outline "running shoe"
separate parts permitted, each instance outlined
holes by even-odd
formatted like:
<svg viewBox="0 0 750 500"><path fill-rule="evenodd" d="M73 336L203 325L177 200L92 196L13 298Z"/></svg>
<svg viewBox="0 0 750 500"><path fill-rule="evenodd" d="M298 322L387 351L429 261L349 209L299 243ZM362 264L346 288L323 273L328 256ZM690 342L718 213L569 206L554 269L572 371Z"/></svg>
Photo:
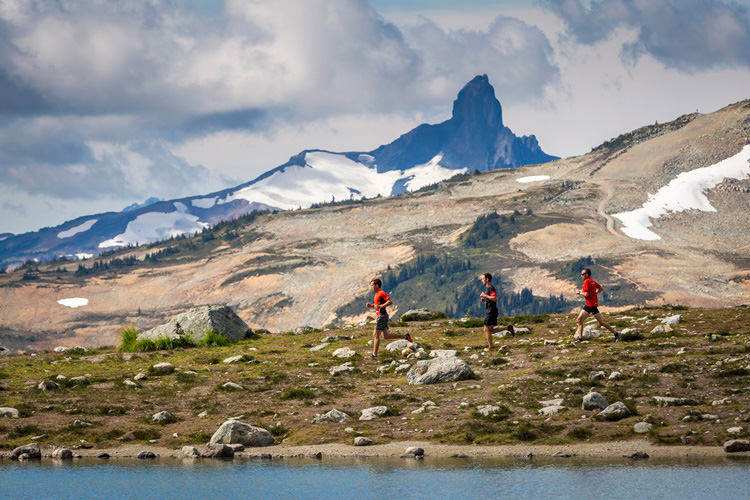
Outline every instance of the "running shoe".
<svg viewBox="0 0 750 500"><path fill-rule="evenodd" d="M617 331L614 335L614 342L619 342L620 340L620 333L618 332Z"/></svg>
<svg viewBox="0 0 750 500"><path fill-rule="evenodd" d="M407 333L406 335L405 333L405 338L408 342L413 343L413 341L411 335Z"/></svg>
<svg viewBox="0 0 750 500"><path fill-rule="evenodd" d="M515 330L513 326L514 325L508 325L507 329L511 334L512 338L516 337L515 336Z"/></svg>

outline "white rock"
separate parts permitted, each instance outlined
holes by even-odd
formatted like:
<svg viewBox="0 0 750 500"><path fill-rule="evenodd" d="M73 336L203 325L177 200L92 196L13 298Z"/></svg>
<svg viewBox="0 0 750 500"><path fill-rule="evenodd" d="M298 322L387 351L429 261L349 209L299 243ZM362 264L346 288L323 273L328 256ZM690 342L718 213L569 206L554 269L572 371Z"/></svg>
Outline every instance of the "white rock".
<svg viewBox="0 0 750 500"><path fill-rule="evenodd" d="M613 371L609 376L608 379L611 380L621 380L625 379L625 376L621 373L617 371Z"/></svg>
<svg viewBox="0 0 750 500"><path fill-rule="evenodd" d="M355 371L355 369L352 362L346 362L346 363L331 368L329 371L330 374L335 376L336 375L351 373Z"/></svg>
<svg viewBox="0 0 750 500"><path fill-rule="evenodd" d="M139 381L143 380L147 378L146 374L142 373L139 373L135 375L134 378L135 381Z"/></svg>
<svg viewBox="0 0 750 500"><path fill-rule="evenodd" d="M485 417L490 417L494 415L499 412L501 408L499 406L491 405L481 405L477 407L477 413Z"/></svg>
<svg viewBox="0 0 750 500"><path fill-rule="evenodd" d="M180 453L181 457L186 458L197 458L201 455L199 451L196 447L192 446L183 446Z"/></svg>
<svg viewBox="0 0 750 500"><path fill-rule="evenodd" d="M127 379L122 383L128 388L138 388L139 386L138 384L129 379Z"/></svg>
<svg viewBox="0 0 750 500"><path fill-rule="evenodd" d="M227 382L220 387L222 387L226 389L239 390L245 389L244 388L244 387L236 383L232 382Z"/></svg>
<svg viewBox="0 0 750 500"><path fill-rule="evenodd" d="M645 434L649 432L650 432L653 427L654 426L650 423L646 422L639 422L634 425L633 430L636 433L641 434Z"/></svg>
<svg viewBox="0 0 750 500"><path fill-rule="evenodd" d="M563 398L557 398L553 399L540 401L540 403L543 407L552 406L562 405L563 401Z"/></svg>
<svg viewBox="0 0 750 500"><path fill-rule="evenodd" d="M605 398L601 394L597 392L592 391L587 394L583 397L582 408L583 410L606 409L609 405Z"/></svg>
<svg viewBox="0 0 750 500"><path fill-rule="evenodd" d="M682 322L683 320L682 316L678 314L679 315L675 315L664 318L661 321L662 324L671 325L677 324Z"/></svg>
<svg viewBox="0 0 750 500"><path fill-rule="evenodd" d="M162 411L152 415L152 421L158 423L165 423L170 422L174 420L174 416L170 412L166 411Z"/></svg>
<svg viewBox="0 0 750 500"><path fill-rule="evenodd" d="M560 405L550 405L552 406L547 406L539 410L538 412L540 415L549 416L556 415L562 412L567 410L567 407Z"/></svg>
<svg viewBox="0 0 750 500"><path fill-rule="evenodd" d="M243 355L237 355L225 359L222 361L224 364L228 364L240 362L243 358Z"/></svg>
<svg viewBox="0 0 750 500"><path fill-rule="evenodd" d="M325 343L321 343L323 344L320 344L311 348L310 349L311 352L316 352L321 350L329 346L331 344Z"/></svg>
<svg viewBox="0 0 750 500"><path fill-rule="evenodd" d="M572 385L575 384L579 384L581 383L581 379L579 378L567 378L569 379L565 379L563 383L566 384Z"/></svg>
<svg viewBox="0 0 750 500"><path fill-rule="evenodd" d="M344 359L352 357L356 355L356 351L348 347L341 347L343 348L336 349L332 354L333 357L344 358Z"/></svg>
<svg viewBox="0 0 750 500"><path fill-rule="evenodd" d="M19 418L20 414L18 410L14 408L8 407L0 407L0 417L9 418Z"/></svg>
<svg viewBox="0 0 750 500"><path fill-rule="evenodd" d="M727 433L732 434L738 434L742 433L744 429L741 427L732 427L727 429Z"/></svg>
<svg viewBox="0 0 750 500"><path fill-rule="evenodd" d="M404 339L400 339L390 343L384 348L389 351L402 351L407 348L411 346L410 342Z"/></svg>
<svg viewBox="0 0 750 500"><path fill-rule="evenodd" d="M274 444L274 439L270 432L262 428L249 425L236 420L226 420L213 435L210 440L209 444L234 444L238 443L248 447L268 446Z"/></svg>
<svg viewBox="0 0 750 500"><path fill-rule="evenodd" d="M435 349L437 350L432 350L429 354L430 359L431 358L442 357L455 357L457 353L457 351L456 350L446 349Z"/></svg>
<svg viewBox="0 0 750 500"><path fill-rule="evenodd" d="M316 414L312 421L314 423L318 423L333 422L338 423L346 421L348 418L347 414L334 408L328 412L324 414Z"/></svg>
<svg viewBox="0 0 750 500"><path fill-rule="evenodd" d="M171 374L174 370L173 364L166 362L162 362L156 364L152 366L152 370L154 374L159 375Z"/></svg>
<svg viewBox="0 0 750 500"><path fill-rule="evenodd" d="M373 443L372 439L366 437L360 436L355 438L354 439L354 446L368 446L372 444Z"/></svg>
<svg viewBox="0 0 750 500"><path fill-rule="evenodd" d="M360 421L373 420L381 417L387 414L388 410L387 406L377 406L361 410L361 415L359 419Z"/></svg>

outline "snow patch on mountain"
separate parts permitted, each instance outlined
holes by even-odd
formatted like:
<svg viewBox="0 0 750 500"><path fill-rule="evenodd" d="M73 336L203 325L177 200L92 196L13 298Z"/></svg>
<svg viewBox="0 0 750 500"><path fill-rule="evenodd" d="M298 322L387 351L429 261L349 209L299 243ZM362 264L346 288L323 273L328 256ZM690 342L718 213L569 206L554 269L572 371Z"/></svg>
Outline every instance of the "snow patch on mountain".
<svg viewBox="0 0 750 500"><path fill-rule="evenodd" d="M73 236L79 233L87 231L99 220L97 219L90 219L77 226L68 229L57 234L57 237L61 239Z"/></svg>
<svg viewBox="0 0 750 500"><path fill-rule="evenodd" d="M522 183L538 182L548 180L550 179L550 176L544 175L539 175L535 176L528 176L517 179L517 182Z"/></svg>
<svg viewBox="0 0 750 500"><path fill-rule="evenodd" d="M75 308L83 306L88 305L89 300L85 298L70 298L66 299L61 299L56 302L67 307Z"/></svg>
<svg viewBox="0 0 750 500"><path fill-rule="evenodd" d="M75 256L77 259L82 260L89 259L93 257L94 255L90 253L86 253L82 252L80 253L76 253Z"/></svg>
<svg viewBox="0 0 750 500"><path fill-rule="evenodd" d="M314 203L365 197L389 196L397 182L403 181L410 191L445 180L457 174L466 172L466 169L450 169L440 166L441 153L429 162L403 171L378 172L369 155L360 155L358 159L369 164L354 161L342 154L323 152L310 152L305 155L305 166L291 165L220 200L216 203L226 203L236 199L242 199L283 209L307 208Z"/></svg>
<svg viewBox="0 0 750 500"><path fill-rule="evenodd" d="M199 198L190 200L191 205L198 208L211 208L215 203L218 197L211 197L207 198Z"/></svg>
<svg viewBox="0 0 750 500"><path fill-rule="evenodd" d="M210 226L199 221L198 217L178 210L170 213L152 212L141 214L135 219L129 222L124 232L111 239L102 242L97 246L101 248L122 247L130 244L147 243L154 242L186 234L195 234ZM185 205L180 203L186 210Z"/></svg>
<svg viewBox="0 0 750 500"><path fill-rule="evenodd" d="M750 145L746 145L738 154L713 165L682 173L653 195L649 195L648 201L640 208L632 211L614 214L623 224L622 232L634 239L638 239L652 241L662 239L659 235L647 228L652 226L651 219L660 217L670 212L679 212L690 209L695 209L708 212L716 212L704 192L715 187L727 178L740 180L750 177Z"/></svg>

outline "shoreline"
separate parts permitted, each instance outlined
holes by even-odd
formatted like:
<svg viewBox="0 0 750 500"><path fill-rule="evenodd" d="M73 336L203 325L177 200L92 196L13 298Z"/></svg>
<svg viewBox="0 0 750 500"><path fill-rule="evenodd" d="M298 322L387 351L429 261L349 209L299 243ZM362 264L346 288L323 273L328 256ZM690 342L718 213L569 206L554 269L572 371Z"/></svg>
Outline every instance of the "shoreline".
<svg viewBox="0 0 750 500"><path fill-rule="evenodd" d="M425 458L484 459L519 458L528 459L530 454L535 458L599 458L608 459L628 457L637 452L646 452L651 459L750 457L750 452L728 453L720 446L661 446L652 444L645 440L555 445L512 444L508 445L450 445L433 443L425 441L401 441L379 445L359 446L337 443L292 446L276 445L246 449L235 453L234 457L241 459L270 459L313 458L319 452L325 458L402 458L408 447L424 448ZM116 448L84 449L72 449L75 458L95 458L104 453L115 459L124 458L134 458L142 451L151 451L160 458L186 458L181 455L181 450L151 445L140 445L128 444ZM42 458L50 458L53 447L42 447ZM200 450L205 449L205 444L187 446L194 446ZM7 454L0 454L3 460L9 460Z"/></svg>

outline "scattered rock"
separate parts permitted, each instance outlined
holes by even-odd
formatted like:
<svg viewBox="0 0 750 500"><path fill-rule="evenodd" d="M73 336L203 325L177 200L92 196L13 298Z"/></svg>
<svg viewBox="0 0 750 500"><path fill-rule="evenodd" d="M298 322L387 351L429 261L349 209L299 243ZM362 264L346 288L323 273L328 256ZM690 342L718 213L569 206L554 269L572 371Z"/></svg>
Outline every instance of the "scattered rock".
<svg viewBox="0 0 750 500"><path fill-rule="evenodd" d="M155 341L160 338L176 339L188 337L194 342L199 343L204 339L210 330L233 341L241 340L251 331L248 325L228 306L199 306L177 315L172 318L166 323L138 335L138 339L149 339Z"/></svg>
<svg viewBox="0 0 750 500"><path fill-rule="evenodd" d="M579 384L583 381L579 378L568 378L563 381L564 384L572 385Z"/></svg>
<svg viewBox="0 0 750 500"><path fill-rule="evenodd" d="M147 377L148 376L144 373L139 373L134 376L134 380L137 381L145 380Z"/></svg>
<svg viewBox="0 0 750 500"><path fill-rule="evenodd" d="M385 349L389 351L402 351L407 348L411 346L412 343L404 339L400 339L390 343L385 346Z"/></svg>
<svg viewBox="0 0 750 500"><path fill-rule="evenodd" d="M538 402L544 407L558 405L562 405L562 404L564 400L563 398L557 398L553 399L540 401Z"/></svg>
<svg viewBox="0 0 750 500"><path fill-rule="evenodd" d="M305 325L294 328L293 333L297 334L301 334L313 332L317 331L315 328L308 325Z"/></svg>
<svg viewBox="0 0 750 500"><path fill-rule="evenodd" d="M341 365L333 367L329 370L329 373L334 376L342 374L350 373L355 371L355 369L352 362L347 362Z"/></svg>
<svg viewBox="0 0 750 500"><path fill-rule="evenodd" d="M61 346L57 346L52 350L57 353L62 353L71 350L71 348L69 347Z"/></svg>
<svg viewBox="0 0 750 500"><path fill-rule="evenodd" d="M0 417L9 418L19 418L20 414L18 410L14 408L8 407L0 407Z"/></svg>
<svg viewBox="0 0 750 500"><path fill-rule="evenodd" d="M651 457L645 452L639 452L641 451L631 454L633 455L626 456L626 458L629 458L635 460L639 460L648 459Z"/></svg>
<svg viewBox="0 0 750 500"><path fill-rule="evenodd" d="M162 424L170 423L175 421L175 417L171 413L167 411L161 411L151 416L152 422Z"/></svg>
<svg viewBox="0 0 750 500"><path fill-rule="evenodd" d="M226 444L216 443L209 443L206 447L205 451L201 455L202 458L233 458L235 453L234 449L230 446Z"/></svg>
<svg viewBox="0 0 750 500"><path fill-rule="evenodd" d="M316 352L321 350L329 346L329 344L327 343L324 343L320 344L311 348L310 349L311 352Z"/></svg>
<svg viewBox="0 0 750 500"><path fill-rule="evenodd" d="M626 328L621 331L620 340L626 342L638 340L642 340L644 337L638 330L634 328Z"/></svg>
<svg viewBox="0 0 750 500"><path fill-rule="evenodd" d="M104 453L99 454L98 453L97 458L102 459L106 459L110 458L110 455L108 453L104 452Z"/></svg>
<svg viewBox="0 0 750 500"><path fill-rule="evenodd" d="M621 372L617 371L613 371L609 376L608 379L611 380L624 380L626 377Z"/></svg>
<svg viewBox="0 0 750 500"><path fill-rule="evenodd" d="M377 406L375 407L367 408L362 410L361 415L359 419L360 421L373 420L385 416L388 412L388 408L385 406Z"/></svg>
<svg viewBox="0 0 750 500"><path fill-rule="evenodd" d="M391 361L391 363L387 365L380 366L377 370L378 372L383 373L387 372L389 370L398 366L400 364L395 361Z"/></svg>
<svg viewBox="0 0 750 500"><path fill-rule="evenodd" d="M502 409L498 406L492 405L481 405L477 406L476 410L478 414L484 417L492 417Z"/></svg>
<svg viewBox="0 0 750 500"><path fill-rule="evenodd" d="M244 387L236 383L232 382L225 382L221 387L225 389L232 390L242 390L245 388Z"/></svg>
<svg viewBox="0 0 750 500"><path fill-rule="evenodd" d="M448 356L452 357L456 356L457 351L456 350L446 349L435 349L437 350L432 350L429 354L430 359L431 358L442 357L448 357Z"/></svg>
<svg viewBox="0 0 750 500"><path fill-rule="evenodd" d="M318 452L314 454L313 453L312 458L314 458L320 460L324 457L323 456L322 452Z"/></svg>
<svg viewBox="0 0 750 500"><path fill-rule="evenodd" d="M199 458L201 455L199 451L196 447L192 446L183 446L180 453L180 456L184 458Z"/></svg>
<svg viewBox="0 0 750 500"><path fill-rule="evenodd" d="M74 420L73 425L75 427L79 428L88 427L92 427L93 425L91 423L79 420Z"/></svg>
<svg viewBox="0 0 750 500"><path fill-rule="evenodd" d="M677 324L682 322L684 320L683 319L682 315L677 314L679 315L675 315L664 318L661 321L662 324L671 325Z"/></svg>
<svg viewBox="0 0 750 500"><path fill-rule="evenodd" d="M430 310L422 308L418 309L410 310L401 315L399 319L401 321L407 322L412 321L426 321L445 318L445 314L443 312Z"/></svg>
<svg viewBox="0 0 750 500"><path fill-rule="evenodd" d="M732 427L727 429L727 433L732 434L741 434L744 430L743 428L738 426L739 427Z"/></svg>
<svg viewBox="0 0 750 500"><path fill-rule="evenodd" d="M715 400L711 402L712 406L723 405L730 404L733 402L728 398L724 398L720 400Z"/></svg>
<svg viewBox="0 0 750 500"><path fill-rule="evenodd" d="M589 381L603 380L607 377L604 371L593 371L589 373L588 378Z"/></svg>
<svg viewBox="0 0 750 500"><path fill-rule="evenodd" d="M568 408L562 405L553 405L549 406L541 408L543 409L538 410L538 414L546 416L551 416L556 415L567 410Z"/></svg>
<svg viewBox="0 0 750 500"><path fill-rule="evenodd" d="M606 400L600 393L591 391L583 397L582 410L592 410L599 409L603 410L607 408L609 404Z"/></svg>
<svg viewBox="0 0 750 500"><path fill-rule="evenodd" d="M695 406L701 404L696 400L688 398L666 397L654 396L652 399L655 404L659 406Z"/></svg>
<svg viewBox="0 0 750 500"><path fill-rule="evenodd" d="M746 440L730 440L724 443L724 451L729 453L738 452L743 452L750 451L750 441Z"/></svg>
<svg viewBox="0 0 750 500"><path fill-rule="evenodd" d="M344 347L334 350L331 356L341 358L347 359L345 358L350 358L356 355L356 351L348 347Z"/></svg>
<svg viewBox="0 0 750 500"><path fill-rule="evenodd" d="M347 420L349 416L345 413L334 408L328 412L324 414L316 414L312 421L314 423L322 423L331 422L338 423L343 422Z"/></svg>
<svg viewBox="0 0 750 500"><path fill-rule="evenodd" d="M405 364L401 364L395 368L395 373L400 373L409 370L411 367L411 365L407 363L403 363Z"/></svg>
<svg viewBox="0 0 750 500"><path fill-rule="evenodd" d="M653 334L662 334L667 333L672 331L671 325L667 324L663 324L665 325L658 325L652 329L650 333Z"/></svg>
<svg viewBox="0 0 750 500"><path fill-rule="evenodd" d="M545 339L544 341L544 345L546 346L551 345L557 345L557 340L551 340Z"/></svg>
<svg viewBox="0 0 750 500"><path fill-rule="evenodd" d="M227 445L236 453L237 453L245 450L245 446L243 444L239 443L234 443Z"/></svg>
<svg viewBox="0 0 750 500"><path fill-rule="evenodd" d="M170 374L174 372L174 367L171 363L165 362L161 362L152 366L150 371L155 375L166 375Z"/></svg>
<svg viewBox="0 0 750 500"><path fill-rule="evenodd" d="M130 379L126 379L123 383L127 388L130 388L134 389L139 387L139 385L131 380Z"/></svg>
<svg viewBox="0 0 750 500"><path fill-rule="evenodd" d="M433 359L419 361L411 368L407 374L408 383L412 385L420 385L437 383L442 382L452 382L476 377L467 362L456 357L450 356L441 356Z"/></svg>
<svg viewBox="0 0 750 500"><path fill-rule="evenodd" d="M207 411L203 411L196 415L200 418L204 418L208 416L208 412Z"/></svg>
<svg viewBox="0 0 750 500"><path fill-rule="evenodd" d="M451 454L450 458L456 458L465 459L469 458L469 456L461 453Z"/></svg>
<svg viewBox="0 0 750 500"><path fill-rule="evenodd" d="M372 444L373 444L373 440L369 438L361 436L354 438L354 446L368 446Z"/></svg>
<svg viewBox="0 0 750 500"><path fill-rule="evenodd" d="M408 447L405 452L405 455L414 457L419 456L424 456L424 449L419 447Z"/></svg>
<svg viewBox="0 0 750 500"><path fill-rule="evenodd" d="M558 458L571 458L573 455L567 453L561 452L557 452L551 456Z"/></svg>
<svg viewBox="0 0 750 500"><path fill-rule="evenodd" d="M209 444L230 444L239 443L247 447L253 447L268 446L274 444L274 439L270 432L262 428L249 425L236 420L231 419L224 422L213 435L210 440Z"/></svg>
<svg viewBox="0 0 750 500"><path fill-rule="evenodd" d="M150 451L140 451L136 456L137 459L153 459L157 458L156 454Z"/></svg>
<svg viewBox="0 0 750 500"><path fill-rule="evenodd" d="M654 426L650 423L646 422L639 422L634 425L633 430L635 433L640 434L645 434L649 432L650 432L653 427Z"/></svg>
<svg viewBox="0 0 750 500"><path fill-rule="evenodd" d="M46 380L41 382L40 382L37 387L39 390L46 391L59 389L61 386L55 382L50 380Z"/></svg>
<svg viewBox="0 0 750 500"><path fill-rule="evenodd" d="M600 420L617 421L631 416L631 412L623 402L617 402L610 405L594 417Z"/></svg>
<svg viewBox="0 0 750 500"><path fill-rule="evenodd" d="M237 355L224 359L221 363L228 364L237 363L243 360L244 356L242 355Z"/></svg>

